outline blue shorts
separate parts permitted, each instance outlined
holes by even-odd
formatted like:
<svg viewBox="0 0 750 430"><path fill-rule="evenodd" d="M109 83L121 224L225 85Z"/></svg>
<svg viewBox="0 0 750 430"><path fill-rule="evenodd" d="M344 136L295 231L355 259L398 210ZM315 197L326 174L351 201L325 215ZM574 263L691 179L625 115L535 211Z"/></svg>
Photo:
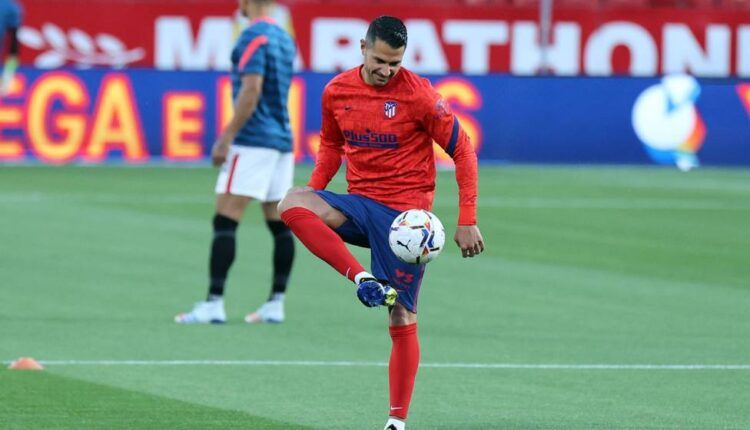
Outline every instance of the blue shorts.
<svg viewBox="0 0 750 430"><path fill-rule="evenodd" d="M400 212L368 198L353 194L337 194L327 191L315 191L318 195L334 208L342 212L349 219L344 224L335 230L344 241L351 244L371 248L371 272L377 279L384 281L397 290L399 303L412 312L416 313L418 296L426 265L411 264L403 262L397 258L390 248L388 238L391 224Z"/></svg>

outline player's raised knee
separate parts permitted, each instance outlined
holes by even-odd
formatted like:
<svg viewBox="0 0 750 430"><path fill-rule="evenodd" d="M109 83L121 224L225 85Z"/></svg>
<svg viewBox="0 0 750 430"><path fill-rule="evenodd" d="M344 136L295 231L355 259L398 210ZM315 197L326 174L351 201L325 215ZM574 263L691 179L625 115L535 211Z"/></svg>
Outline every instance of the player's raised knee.
<svg viewBox="0 0 750 430"><path fill-rule="evenodd" d="M310 195L313 194L308 187L294 187L289 190L285 196L279 203L277 209L280 214L292 208L299 207L310 209L309 208Z"/></svg>

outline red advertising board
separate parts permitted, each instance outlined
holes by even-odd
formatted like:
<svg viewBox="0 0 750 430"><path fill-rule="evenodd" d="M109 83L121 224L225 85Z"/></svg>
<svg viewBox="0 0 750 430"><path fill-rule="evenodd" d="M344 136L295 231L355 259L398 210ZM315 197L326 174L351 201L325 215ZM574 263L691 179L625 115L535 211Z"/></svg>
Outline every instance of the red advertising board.
<svg viewBox="0 0 750 430"><path fill-rule="evenodd" d="M549 45L542 49L536 10L491 7L355 6L301 4L277 9L278 21L294 31L299 47L298 68L322 72L341 70L359 64L359 41L371 19L382 14L393 14L404 19L409 30L409 45L404 64L417 72L439 74L453 72L469 74L505 73L532 75L545 71L564 76L586 75L604 76L621 74L639 76L686 72L705 77L750 76L750 11L710 11L655 9L647 12L631 10L579 11L563 10L554 12ZM241 22L235 15L236 2L229 0L160 1L111 0L106 2L71 0L25 0L26 17L21 34L24 64L48 69L64 65L126 67L152 67L165 70L226 70L229 66L229 53Z"/></svg>

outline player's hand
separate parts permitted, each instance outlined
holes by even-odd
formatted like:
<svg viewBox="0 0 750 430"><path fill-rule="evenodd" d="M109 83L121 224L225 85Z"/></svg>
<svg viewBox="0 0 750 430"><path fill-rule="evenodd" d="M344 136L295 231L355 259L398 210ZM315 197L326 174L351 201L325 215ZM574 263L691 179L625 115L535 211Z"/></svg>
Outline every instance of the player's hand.
<svg viewBox="0 0 750 430"><path fill-rule="evenodd" d="M12 78L10 79L1 78L0 81L0 95L1 97L5 97L9 92Z"/></svg>
<svg viewBox="0 0 750 430"><path fill-rule="evenodd" d="M226 160L233 138L223 133L216 141L213 145L211 152L212 164L217 167L222 165Z"/></svg>
<svg viewBox="0 0 750 430"><path fill-rule="evenodd" d="M3 73L2 77L0 77L0 96L3 97L7 96L9 94L11 85L13 80L13 74Z"/></svg>
<svg viewBox="0 0 750 430"><path fill-rule="evenodd" d="M458 226L455 233L454 240L462 251L462 255L464 258L473 257L484 251L484 242L480 230L475 224L474 226Z"/></svg>

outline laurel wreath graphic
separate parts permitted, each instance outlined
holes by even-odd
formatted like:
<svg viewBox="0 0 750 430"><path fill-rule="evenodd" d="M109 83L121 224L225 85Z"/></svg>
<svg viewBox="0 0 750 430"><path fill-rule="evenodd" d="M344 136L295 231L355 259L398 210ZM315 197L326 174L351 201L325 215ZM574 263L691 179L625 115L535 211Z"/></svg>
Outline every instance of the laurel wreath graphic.
<svg viewBox="0 0 750 430"><path fill-rule="evenodd" d="M123 42L111 34L101 33L92 36L82 30L72 27L67 33L55 24L46 23L41 26L41 31L25 26L20 29L18 37L22 44L36 50L46 51L35 57L34 66L41 68L54 68L62 66L68 63L72 63L81 68L96 66L107 66L117 68L122 68L131 63L137 62L145 57L145 50L140 48L128 50Z"/></svg>

